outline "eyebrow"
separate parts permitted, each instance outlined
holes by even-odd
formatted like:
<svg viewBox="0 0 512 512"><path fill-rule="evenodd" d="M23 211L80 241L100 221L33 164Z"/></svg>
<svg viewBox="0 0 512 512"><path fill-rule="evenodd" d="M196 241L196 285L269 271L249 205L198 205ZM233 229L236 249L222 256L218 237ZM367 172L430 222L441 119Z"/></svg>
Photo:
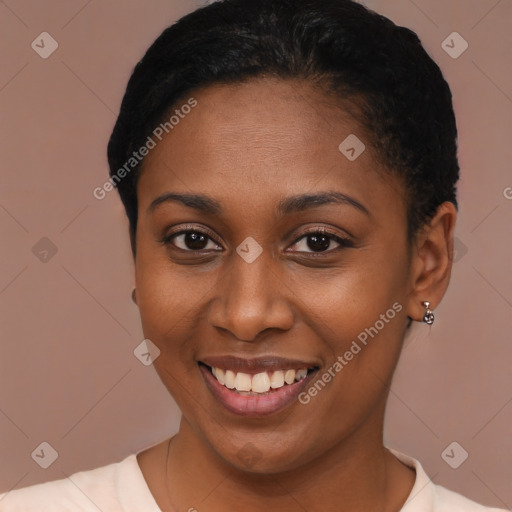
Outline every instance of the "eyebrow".
<svg viewBox="0 0 512 512"><path fill-rule="evenodd" d="M369 216L370 214L367 208L353 198L340 192L334 192L330 191L313 194L305 194L293 196L284 199L279 202L276 209L278 214L283 215L287 215L328 204L340 204L352 206ZM167 202L180 202L187 207L192 208L207 214L216 215L220 215L223 210L221 204L216 200L206 195L200 194L183 194L168 192L154 199L148 208L148 212L151 213L160 205Z"/></svg>

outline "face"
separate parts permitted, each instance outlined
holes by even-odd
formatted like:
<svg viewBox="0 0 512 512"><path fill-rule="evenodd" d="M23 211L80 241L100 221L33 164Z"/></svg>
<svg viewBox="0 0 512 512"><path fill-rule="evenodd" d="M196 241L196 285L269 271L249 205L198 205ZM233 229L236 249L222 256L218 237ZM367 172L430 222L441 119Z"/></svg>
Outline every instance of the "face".
<svg viewBox="0 0 512 512"><path fill-rule="evenodd" d="M406 206L401 185L382 171L372 154L371 145L358 123L327 97L303 82L256 79L243 84L211 86L191 94L198 103L148 155L139 181L136 269L137 298L144 334L162 351L153 366L183 412L183 422L195 438L232 466L257 472L276 472L296 468L345 443L367 442L380 437L387 389L400 352L407 320L406 305L411 288L409 251L406 236ZM338 145L353 133L367 146L355 160L347 158ZM182 195L201 195L200 199L176 198Z"/></svg>

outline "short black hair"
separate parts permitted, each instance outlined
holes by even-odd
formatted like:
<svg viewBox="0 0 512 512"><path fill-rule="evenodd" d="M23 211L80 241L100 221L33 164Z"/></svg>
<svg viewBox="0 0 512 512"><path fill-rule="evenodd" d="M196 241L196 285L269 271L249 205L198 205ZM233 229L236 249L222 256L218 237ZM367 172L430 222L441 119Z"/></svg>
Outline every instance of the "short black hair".
<svg viewBox="0 0 512 512"><path fill-rule="evenodd" d="M355 101L358 106L358 120L370 135L371 146L385 168L401 177L407 192L407 229L409 239L433 216L441 202L451 201L457 209L456 185L459 175L457 155L457 130L450 89L440 69L424 49L417 35L408 28L398 26L385 17L352 0L221 0L193 11L163 31L137 64L129 80L117 120L108 144L109 179L118 189L128 217L134 255L137 220L137 183L143 161L127 171L126 163L176 105L194 91L215 84L241 83L252 78L270 76L286 79L299 78L336 95L342 101ZM121 180L119 170L124 167Z"/></svg>

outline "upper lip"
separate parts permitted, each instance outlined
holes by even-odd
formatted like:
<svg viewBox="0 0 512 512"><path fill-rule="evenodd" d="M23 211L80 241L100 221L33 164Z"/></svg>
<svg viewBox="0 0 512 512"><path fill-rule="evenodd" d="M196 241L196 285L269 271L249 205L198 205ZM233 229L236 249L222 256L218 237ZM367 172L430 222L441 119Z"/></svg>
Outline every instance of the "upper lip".
<svg viewBox="0 0 512 512"><path fill-rule="evenodd" d="M271 355L266 355L253 358L245 358L232 355L226 355L224 356L211 356L200 359L199 361L209 366L229 370L250 374L254 374L267 371L272 371L304 368L308 369L318 367L317 363L309 361L287 358Z"/></svg>

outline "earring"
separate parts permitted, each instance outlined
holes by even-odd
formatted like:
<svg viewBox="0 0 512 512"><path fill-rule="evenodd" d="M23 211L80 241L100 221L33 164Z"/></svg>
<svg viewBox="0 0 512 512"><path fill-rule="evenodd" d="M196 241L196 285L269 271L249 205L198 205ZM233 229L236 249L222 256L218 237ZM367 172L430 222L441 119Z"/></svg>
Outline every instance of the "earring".
<svg viewBox="0 0 512 512"><path fill-rule="evenodd" d="M425 300L422 304L425 306L426 310L423 318L423 322L427 323L428 325L432 325L434 321L434 316L433 312L430 308L430 302L426 301Z"/></svg>
<svg viewBox="0 0 512 512"><path fill-rule="evenodd" d="M131 295L132 299L132 301L136 304L137 304L136 295L136 288L134 288Z"/></svg>

